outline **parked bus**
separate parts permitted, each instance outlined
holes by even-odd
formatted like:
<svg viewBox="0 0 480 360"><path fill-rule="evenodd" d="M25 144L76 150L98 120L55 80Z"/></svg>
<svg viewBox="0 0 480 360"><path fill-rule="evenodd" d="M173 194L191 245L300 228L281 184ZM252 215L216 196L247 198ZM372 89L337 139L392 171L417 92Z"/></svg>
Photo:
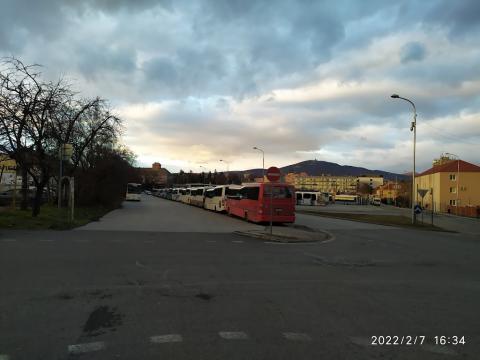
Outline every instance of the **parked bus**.
<svg viewBox="0 0 480 360"><path fill-rule="evenodd" d="M180 194L180 189L176 188L174 188L172 189L171 200L178 201Z"/></svg>
<svg viewBox="0 0 480 360"><path fill-rule="evenodd" d="M271 221L281 223L293 223L295 220L295 194L293 186L283 183L253 183L244 185L237 189L233 188L228 190L227 199L227 214L237 216L249 221L258 223ZM273 187L273 199L271 196Z"/></svg>
<svg viewBox="0 0 480 360"><path fill-rule="evenodd" d="M311 206L324 205L328 203L329 201L328 193L324 193L315 191L297 191L295 192L296 196L296 204L299 205L307 205Z"/></svg>
<svg viewBox="0 0 480 360"><path fill-rule="evenodd" d="M189 204L190 202L191 193L191 189L190 188L186 188L182 190L180 197L180 201L183 203Z"/></svg>
<svg viewBox="0 0 480 360"><path fill-rule="evenodd" d="M204 194L205 188L201 187L195 187L197 188L192 188L191 191L190 204L195 206L202 207L204 206Z"/></svg>
<svg viewBox="0 0 480 360"><path fill-rule="evenodd" d="M210 210L221 212L226 212L227 191L229 187L225 185L221 185L219 186L215 186L214 188L210 188L205 191L204 208Z"/></svg>
<svg viewBox="0 0 480 360"><path fill-rule="evenodd" d="M141 199L142 186L141 184L133 183L128 183L127 185L126 198L125 196L126 201L140 201Z"/></svg>
<svg viewBox="0 0 480 360"><path fill-rule="evenodd" d="M357 195L339 194L337 195L335 195L334 200L336 202L338 202L346 204L358 204L359 202L359 196Z"/></svg>

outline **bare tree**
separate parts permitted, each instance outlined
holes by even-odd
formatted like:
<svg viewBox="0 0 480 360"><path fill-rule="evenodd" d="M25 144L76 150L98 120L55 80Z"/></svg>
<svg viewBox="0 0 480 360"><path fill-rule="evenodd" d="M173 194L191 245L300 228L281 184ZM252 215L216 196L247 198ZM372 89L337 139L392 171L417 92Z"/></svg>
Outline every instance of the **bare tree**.
<svg viewBox="0 0 480 360"><path fill-rule="evenodd" d="M71 164L66 170L73 174L78 167L88 166L88 158L97 151L99 146L113 148L121 129L120 119L111 113L105 101L99 98L89 99L78 99L71 86L62 79L55 82L41 81L37 65L26 66L19 59L9 58L3 61L0 70L0 151L15 160L22 170L22 191L23 195L22 208L27 208L27 173L32 178L36 188L32 212L34 217L39 213L45 187L53 176L57 173L59 150L64 143L73 143L74 151Z"/></svg>

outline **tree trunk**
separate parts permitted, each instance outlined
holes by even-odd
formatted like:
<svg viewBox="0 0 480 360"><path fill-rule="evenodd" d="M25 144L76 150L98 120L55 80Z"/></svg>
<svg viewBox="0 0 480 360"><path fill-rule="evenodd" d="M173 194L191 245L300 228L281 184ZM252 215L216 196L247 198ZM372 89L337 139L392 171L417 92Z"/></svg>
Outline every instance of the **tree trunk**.
<svg viewBox="0 0 480 360"><path fill-rule="evenodd" d="M26 210L28 207L28 174L27 170L25 166L24 165L21 169L22 180L21 199L21 210Z"/></svg>
<svg viewBox="0 0 480 360"><path fill-rule="evenodd" d="M32 208L32 216L35 217L40 213L40 208L42 204L43 195L43 191L46 183L47 182L43 181L38 184L36 188L35 195Z"/></svg>

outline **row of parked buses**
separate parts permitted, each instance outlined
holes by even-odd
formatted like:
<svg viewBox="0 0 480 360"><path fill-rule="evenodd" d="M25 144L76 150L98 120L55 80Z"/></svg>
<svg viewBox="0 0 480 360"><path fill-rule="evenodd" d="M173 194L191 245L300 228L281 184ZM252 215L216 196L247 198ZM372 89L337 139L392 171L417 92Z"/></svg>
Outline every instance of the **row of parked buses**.
<svg viewBox="0 0 480 360"><path fill-rule="evenodd" d="M293 186L283 183L249 183L240 185L197 186L193 186L184 188L173 188L156 190L153 194L160 197L218 212L224 212L230 215L240 217L248 221L259 223L264 222L287 223L293 223L295 220L295 192Z"/></svg>

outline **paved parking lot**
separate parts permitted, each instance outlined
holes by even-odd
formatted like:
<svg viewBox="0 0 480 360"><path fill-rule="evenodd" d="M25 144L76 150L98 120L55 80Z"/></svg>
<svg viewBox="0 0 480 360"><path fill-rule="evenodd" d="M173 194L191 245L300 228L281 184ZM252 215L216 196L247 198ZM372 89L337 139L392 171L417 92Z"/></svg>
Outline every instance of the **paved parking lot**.
<svg viewBox="0 0 480 360"><path fill-rule="evenodd" d="M100 221L91 223L83 227L78 230L145 231L178 232L191 232L230 233L236 230L241 231L263 228L258 226L233 217L217 213L181 203L146 195L142 195L142 200L139 202L124 202L122 208L113 211L104 216Z"/></svg>

